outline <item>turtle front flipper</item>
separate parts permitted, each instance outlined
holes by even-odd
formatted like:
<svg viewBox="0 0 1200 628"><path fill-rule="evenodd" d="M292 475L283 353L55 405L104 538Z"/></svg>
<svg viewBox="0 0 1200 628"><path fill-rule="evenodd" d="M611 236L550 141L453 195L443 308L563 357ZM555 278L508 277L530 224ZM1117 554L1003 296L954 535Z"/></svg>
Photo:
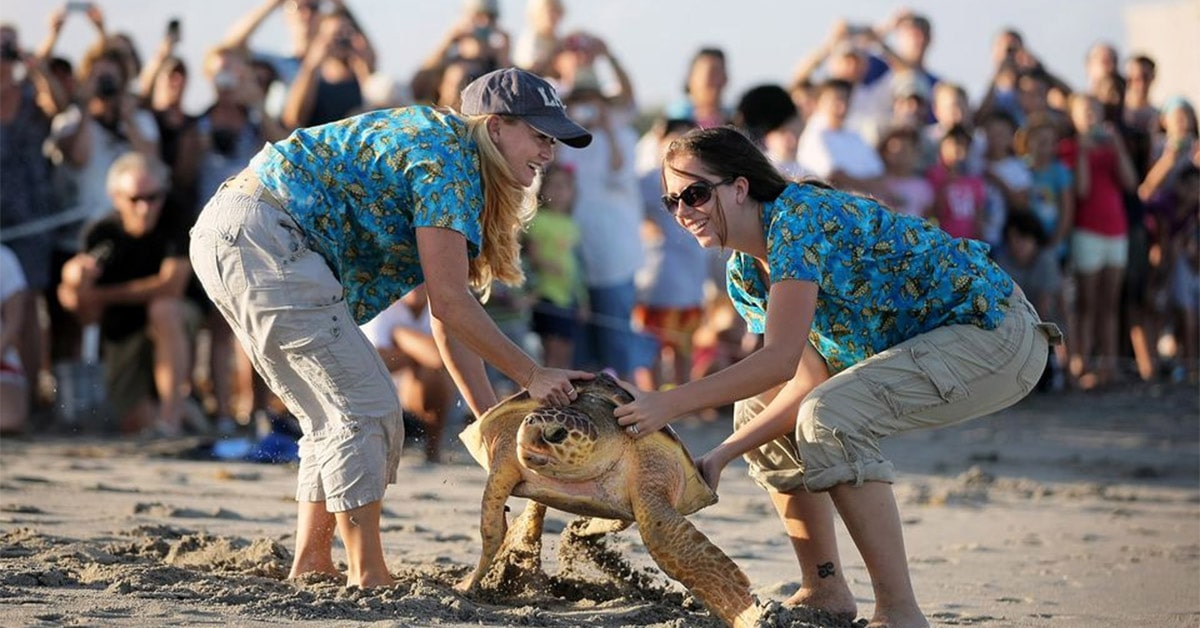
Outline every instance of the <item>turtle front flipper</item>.
<svg viewBox="0 0 1200 628"><path fill-rule="evenodd" d="M680 582L703 602L708 609L731 626L738 628L749 628L756 625L760 612L750 591L749 579L734 562L672 506L665 496L657 492L647 491L642 495L634 495L633 507L640 534L655 561L666 574Z"/></svg>
<svg viewBox="0 0 1200 628"><path fill-rule="evenodd" d="M489 473L481 504L480 532L482 541L482 553L478 564L472 573L455 587L458 591L467 592L475 590L481 580L486 574L502 544L507 532L507 521L505 515L505 506L513 488L521 481L521 472L515 458L493 461L494 466Z"/></svg>
<svg viewBox="0 0 1200 628"><path fill-rule="evenodd" d="M549 590L550 579L543 570L541 556L543 547L542 536L547 506L530 499L521 515L513 522L504 538L502 546L480 581L479 586L482 591L493 591L503 596L538 594Z"/></svg>

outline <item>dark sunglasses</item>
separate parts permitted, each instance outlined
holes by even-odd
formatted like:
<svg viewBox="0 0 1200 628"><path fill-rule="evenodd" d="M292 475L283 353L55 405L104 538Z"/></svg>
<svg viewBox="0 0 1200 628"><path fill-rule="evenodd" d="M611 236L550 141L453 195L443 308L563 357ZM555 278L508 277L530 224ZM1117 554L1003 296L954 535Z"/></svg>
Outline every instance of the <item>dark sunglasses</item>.
<svg viewBox="0 0 1200 628"><path fill-rule="evenodd" d="M706 203L711 199L713 191L716 187L730 183L737 177L730 177L714 183L702 180L695 182L687 186L678 194L669 194L661 196L661 201L666 211L673 215L677 213L679 201L690 207L694 208Z"/></svg>
<svg viewBox="0 0 1200 628"><path fill-rule="evenodd" d="M136 204L140 202L143 202L147 204L155 204L165 199L166 195L164 192L158 191L140 195L127 195L128 200L132 203Z"/></svg>

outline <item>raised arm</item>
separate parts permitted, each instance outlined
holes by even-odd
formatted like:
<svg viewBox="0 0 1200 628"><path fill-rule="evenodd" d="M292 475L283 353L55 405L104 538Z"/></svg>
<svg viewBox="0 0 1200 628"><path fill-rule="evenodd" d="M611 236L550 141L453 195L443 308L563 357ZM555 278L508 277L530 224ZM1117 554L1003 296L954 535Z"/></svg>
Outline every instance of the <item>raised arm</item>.
<svg viewBox="0 0 1200 628"><path fill-rule="evenodd" d="M149 102L152 95L155 80L167 60L172 56L179 41L179 34L175 32L167 32L153 54L144 65L138 79L137 95L144 102Z"/></svg>
<svg viewBox="0 0 1200 628"><path fill-rule="evenodd" d="M831 55L836 45L849 37L849 28L845 19L839 19L835 23L827 38L819 47L812 51L800 60L793 75L792 83L809 82L814 82L813 77L817 71Z"/></svg>
<svg viewBox="0 0 1200 628"><path fill-rule="evenodd" d="M254 8L234 22L229 28L220 44L222 46L244 48L248 47L248 43L250 38L268 16L283 5L286 0L267 0Z"/></svg>
<svg viewBox="0 0 1200 628"><path fill-rule="evenodd" d="M337 23L333 20L327 20L322 22L314 40L305 55L295 78L288 91L286 102L280 118L284 127L294 129L305 125L310 117L315 106L320 78L320 67L329 54L337 29Z"/></svg>

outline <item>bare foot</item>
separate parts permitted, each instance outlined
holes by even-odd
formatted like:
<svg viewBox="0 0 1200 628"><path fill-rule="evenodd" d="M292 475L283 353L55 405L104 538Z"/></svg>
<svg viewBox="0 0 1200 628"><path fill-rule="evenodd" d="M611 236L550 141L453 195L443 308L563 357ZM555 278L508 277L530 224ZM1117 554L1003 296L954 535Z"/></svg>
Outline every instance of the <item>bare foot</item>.
<svg viewBox="0 0 1200 628"><path fill-rule="evenodd" d="M852 620L857 616L856 603L852 594L846 586L838 590L818 590L802 587L782 604L786 606L802 606L825 611L837 617Z"/></svg>
<svg viewBox="0 0 1200 628"><path fill-rule="evenodd" d="M929 628L929 623L922 613L918 610L911 612L903 612L899 611L891 612L877 610L871 621L867 624L867 628Z"/></svg>
<svg viewBox="0 0 1200 628"><path fill-rule="evenodd" d="M333 563L331 559L326 560L304 561L295 560L287 579L293 579L301 577L308 574L322 574L341 578L343 575Z"/></svg>
<svg viewBox="0 0 1200 628"><path fill-rule="evenodd" d="M393 586L395 583L390 573L385 572L378 574L366 573L356 579L348 577L347 586L356 586L363 589L366 589L378 587Z"/></svg>

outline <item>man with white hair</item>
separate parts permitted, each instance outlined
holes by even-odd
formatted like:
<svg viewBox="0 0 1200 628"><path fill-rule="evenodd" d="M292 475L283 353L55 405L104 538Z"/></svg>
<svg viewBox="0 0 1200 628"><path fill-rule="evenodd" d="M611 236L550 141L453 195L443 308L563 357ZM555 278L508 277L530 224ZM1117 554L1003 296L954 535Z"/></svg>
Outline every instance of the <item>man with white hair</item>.
<svg viewBox="0 0 1200 628"><path fill-rule="evenodd" d="M186 295L191 276L186 234L177 222L163 217L169 182L169 169L157 158L130 151L116 160L108 171L107 189L114 211L86 228L80 252L65 263L58 292L61 303L85 325L99 322L108 401L126 432L150 431L165 436L180 435L186 418L198 418L198 408L188 406L190 347L201 318L194 296Z"/></svg>

